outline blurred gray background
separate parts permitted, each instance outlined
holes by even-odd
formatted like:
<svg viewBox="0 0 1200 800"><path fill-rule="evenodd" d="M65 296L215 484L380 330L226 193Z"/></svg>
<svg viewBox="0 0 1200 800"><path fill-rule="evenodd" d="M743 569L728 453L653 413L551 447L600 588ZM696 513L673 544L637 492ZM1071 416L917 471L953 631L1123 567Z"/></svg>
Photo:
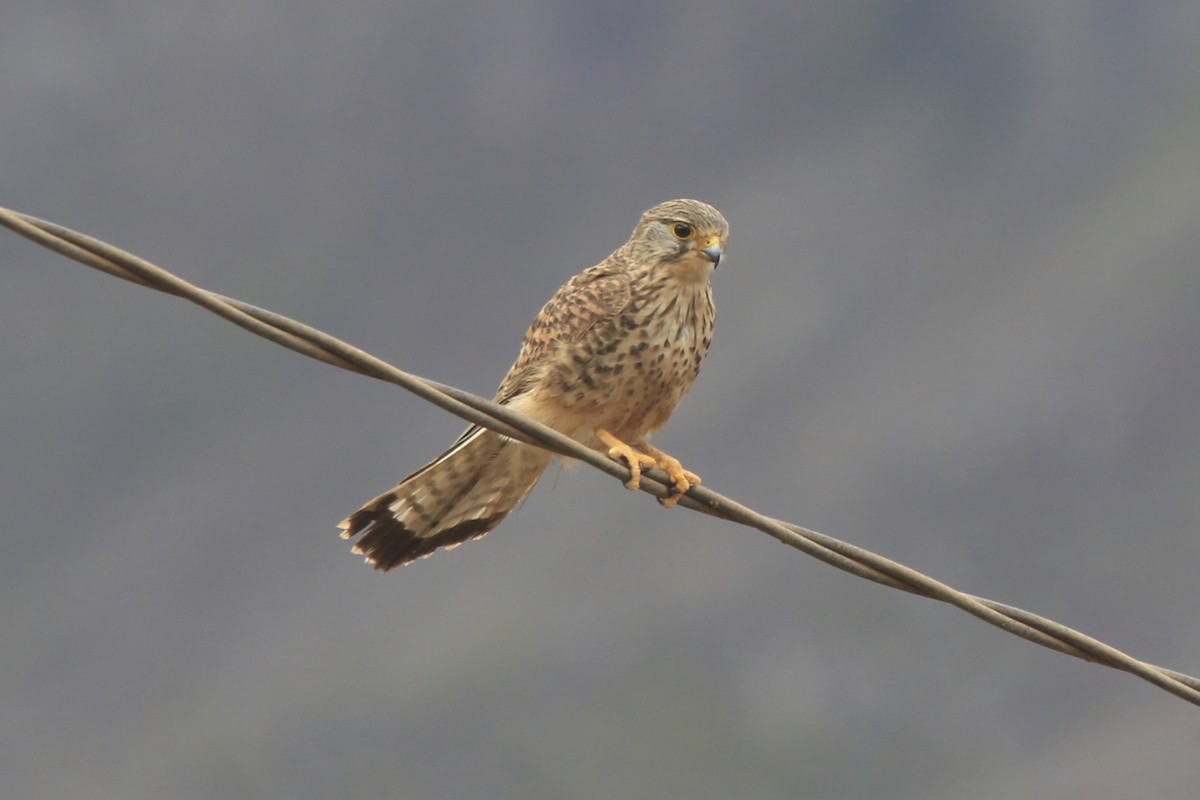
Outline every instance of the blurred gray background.
<svg viewBox="0 0 1200 800"><path fill-rule="evenodd" d="M217 0L201 3L15 1L0 10L0 204L59 222L126 248L203 286L303 319L416 373L489 395L515 355L526 324L563 280L617 248L647 206L680 195L715 203L733 225L728 257L715 275L718 329L705 371L658 442L720 491L769 513L882 552L962 589L1049 615L1154 663L1200 673L1200 4L1047 2L545 3ZM0 637L0 795L6 798L1128 798L1195 798L1200 777L1198 709L1134 678L1045 651L944 606L853 579L757 533L654 503L590 469L552 470L520 511L484 540L380 576L334 535L336 521L447 446L464 424L402 391L289 354L183 302L110 279L0 230Z"/></svg>

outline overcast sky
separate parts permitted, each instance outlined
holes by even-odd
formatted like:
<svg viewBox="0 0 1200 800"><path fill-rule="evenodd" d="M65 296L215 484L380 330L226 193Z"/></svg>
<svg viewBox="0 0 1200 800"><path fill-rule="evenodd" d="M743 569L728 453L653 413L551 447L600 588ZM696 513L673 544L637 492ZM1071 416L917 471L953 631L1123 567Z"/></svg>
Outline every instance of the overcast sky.
<svg viewBox="0 0 1200 800"><path fill-rule="evenodd" d="M1200 674L1200 56L1200 4L1063 2L539 3L224 0L196 3L13 1L0 12L0 203L120 245L200 285L304 320L419 374L489 396L513 359L527 323L560 283L621 245L644 208L676 196L699 197L724 211L733 233L714 282L718 313L714 346L694 389L656 441L714 488L762 511L893 556L958 588L1057 618L1149 662ZM656 503L589 469L551 469L524 506L485 539L380 576L336 538L335 523L446 447L464 424L402 391L298 357L177 300L101 275L0 230L0 495L6 556L0 562L0 796L18 798L865 798L1190 798L1199 782L1195 708L1137 679L1043 650L949 608L851 578L759 534Z"/></svg>

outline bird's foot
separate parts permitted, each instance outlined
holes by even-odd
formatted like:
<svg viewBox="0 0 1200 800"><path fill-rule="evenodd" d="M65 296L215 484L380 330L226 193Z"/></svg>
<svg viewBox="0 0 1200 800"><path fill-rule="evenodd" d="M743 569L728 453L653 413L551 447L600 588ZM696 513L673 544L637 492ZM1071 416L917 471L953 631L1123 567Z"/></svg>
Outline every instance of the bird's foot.
<svg viewBox="0 0 1200 800"><path fill-rule="evenodd" d="M632 445L626 443L603 428L598 428L595 432L598 439L609 447L608 456L627 465L631 473L630 478L625 484L631 490L638 490L642 470L658 467L666 472L671 481L671 493L659 501L666 507L672 507L678 502L679 498L693 486L701 483L700 477L689 470L683 468L679 460L661 451L644 441L639 441Z"/></svg>
<svg viewBox="0 0 1200 800"><path fill-rule="evenodd" d="M607 454L612 459L624 462L630 470L630 479L624 484L631 490L638 490L640 483L641 472L643 468L648 469L655 467L658 463L653 456L635 449L603 428L597 428L594 433L601 442L609 447Z"/></svg>
<svg viewBox="0 0 1200 800"><path fill-rule="evenodd" d="M701 484L700 476L684 468L679 460L667 454L644 441L635 444L641 450L653 457L657 466L663 469L671 479L672 485L672 492L666 497L660 500L663 506L668 508L673 507L692 486Z"/></svg>

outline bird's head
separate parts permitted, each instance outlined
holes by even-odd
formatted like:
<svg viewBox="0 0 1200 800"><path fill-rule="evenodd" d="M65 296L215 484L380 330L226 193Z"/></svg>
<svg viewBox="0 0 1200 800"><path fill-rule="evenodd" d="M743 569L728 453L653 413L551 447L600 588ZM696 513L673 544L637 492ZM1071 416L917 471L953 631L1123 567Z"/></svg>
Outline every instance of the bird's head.
<svg viewBox="0 0 1200 800"><path fill-rule="evenodd" d="M706 203L689 199L675 199L660 204L643 213L627 245L634 263L649 265L655 270L663 269L676 278L689 282L704 281L720 262L728 235L728 223L719 211Z"/></svg>

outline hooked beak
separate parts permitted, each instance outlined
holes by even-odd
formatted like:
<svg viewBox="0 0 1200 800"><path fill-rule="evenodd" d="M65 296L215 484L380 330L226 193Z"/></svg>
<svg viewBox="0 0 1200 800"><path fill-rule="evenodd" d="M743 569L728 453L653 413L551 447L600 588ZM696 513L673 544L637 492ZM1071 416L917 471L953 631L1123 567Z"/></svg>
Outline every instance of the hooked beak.
<svg viewBox="0 0 1200 800"><path fill-rule="evenodd" d="M713 237L705 242L705 246L699 251L703 256L714 264L715 269L719 264L722 254L722 248L718 237Z"/></svg>

